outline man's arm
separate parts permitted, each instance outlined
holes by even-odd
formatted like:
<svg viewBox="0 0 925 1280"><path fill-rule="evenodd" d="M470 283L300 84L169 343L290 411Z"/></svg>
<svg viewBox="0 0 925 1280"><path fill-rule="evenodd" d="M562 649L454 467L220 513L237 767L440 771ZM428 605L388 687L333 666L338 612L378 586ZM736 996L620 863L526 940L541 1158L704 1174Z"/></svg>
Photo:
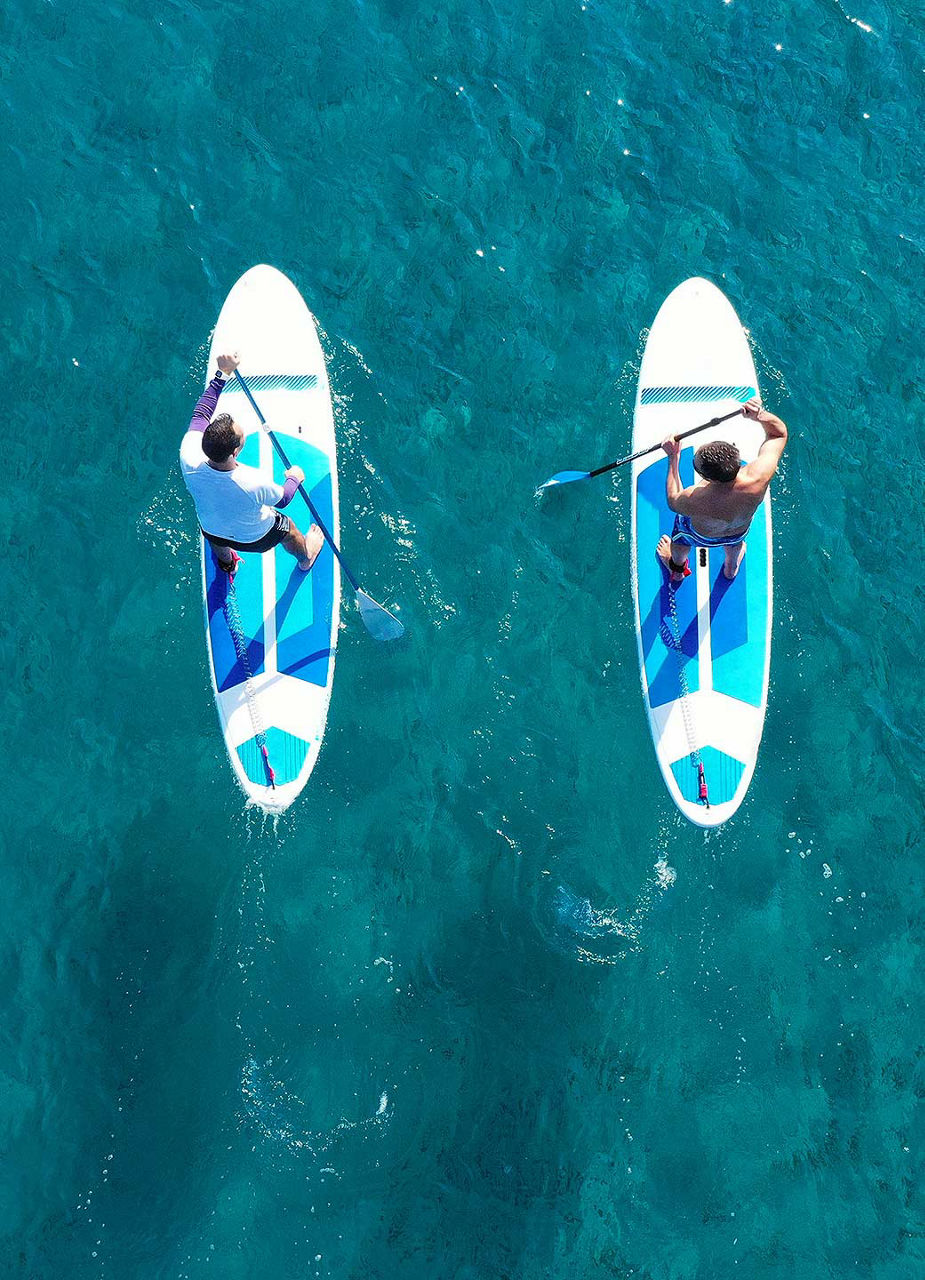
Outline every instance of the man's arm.
<svg viewBox="0 0 925 1280"><path fill-rule="evenodd" d="M237 366L238 359L236 354L220 356L217 361L219 369L197 402L187 430L181 442L180 451L181 469L185 471L194 469L201 465L205 458L201 444L201 437L211 420L224 385Z"/></svg>
<svg viewBox="0 0 925 1280"><path fill-rule="evenodd" d="M691 488L685 489L682 485L679 472L679 458L681 450L681 443L673 436L669 436L662 443L662 447L669 458L670 462L666 484L666 496L669 509L674 513L687 515L692 514L689 501L693 492Z"/></svg>
<svg viewBox="0 0 925 1280"><path fill-rule="evenodd" d="M196 404L187 430L201 433L205 431L213 415L225 381L221 372L217 372Z"/></svg>
<svg viewBox="0 0 925 1280"><path fill-rule="evenodd" d="M304 472L301 467L293 466L285 471L285 481L281 498L273 504L278 510L288 506L304 479Z"/></svg>
<svg viewBox="0 0 925 1280"><path fill-rule="evenodd" d="M761 408L757 399L753 399L743 406L745 416L754 420L765 429L765 440L760 447L757 458L745 468L744 478L757 486L767 487L776 470L788 438L788 431L784 422L777 416Z"/></svg>
<svg viewBox="0 0 925 1280"><path fill-rule="evenodd" d="M250 467L245 467L244 470L251 473L252 479L248 486L248 490L258 503L280 509L286 507L291 501L304 479L304 473L301 467L293 466L285 470L285 485L276 484L266 473Z"/></svg>
<svg viewBox="0 0 925 1280"><path fill-rule="evenodd" d="M187 430L200 433L204 432L214 413L222 389L238 365L238 355L224 355L217 358L219 369L197 402Z"/></svg>

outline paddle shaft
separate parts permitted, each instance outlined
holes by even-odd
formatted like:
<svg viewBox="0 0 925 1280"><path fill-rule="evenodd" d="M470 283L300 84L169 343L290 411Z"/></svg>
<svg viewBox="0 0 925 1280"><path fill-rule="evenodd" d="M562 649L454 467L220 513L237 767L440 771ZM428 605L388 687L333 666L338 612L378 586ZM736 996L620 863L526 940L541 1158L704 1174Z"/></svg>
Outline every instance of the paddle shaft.
<svg viewBox="0 0 925 1280"><path fill-rule="evenodd" d="M628 456L595 469L588 473L588 478L594 477L629 463L656 451L663 447L659 443L636 452ZM680 440L740 415L743 411L742 407L728 414L715 418L708 422L678 434L675 438Z"/></svg>
<svg viewBox="0 0 925 1280"><path fill-rule="evenodd" d="M321 530L331 548L348 580L355 591L359 591L359 583L346 563L338 547L302 483L297 487L305 501L315 522ZM262 426L286 469L290 469L292 465L277 438L269 427L240 371L236 369L235 374Z"/></svg>

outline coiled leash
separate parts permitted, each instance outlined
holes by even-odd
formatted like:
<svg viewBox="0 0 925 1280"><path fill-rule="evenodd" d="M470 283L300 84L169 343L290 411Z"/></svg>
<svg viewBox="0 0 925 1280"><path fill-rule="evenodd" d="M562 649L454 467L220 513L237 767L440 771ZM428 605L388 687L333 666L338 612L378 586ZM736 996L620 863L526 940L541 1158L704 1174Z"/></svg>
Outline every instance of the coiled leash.
<svg viewBox="0 0 925 1280"><path fill-rule="evenodd" d="M669 602L669 612L672 628L661 628L661 635L666 647L673 649L677 655L681 713L689 748L689 754L692 766L697 769L698 779L698 800L709 810L710 805L704 767L699 748L696 744L692 712L689 702L689 687L687 682L680 630L675 597L676 587L670 582L670 575L667 586Z"/></svg>

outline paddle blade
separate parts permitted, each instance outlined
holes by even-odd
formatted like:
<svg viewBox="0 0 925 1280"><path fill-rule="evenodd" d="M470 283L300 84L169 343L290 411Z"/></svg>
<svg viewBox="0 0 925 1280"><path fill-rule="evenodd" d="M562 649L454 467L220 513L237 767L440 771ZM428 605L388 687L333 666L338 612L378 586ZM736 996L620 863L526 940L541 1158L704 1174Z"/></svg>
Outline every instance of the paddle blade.
<svg viewBox="0 0 925 1280"><path fill-rule="evenodd" d="M404 633L405 628L402 623L361 589L356 592L357 606L366 629L377 641L388 641L400 638Z"/></svg>
<svg viewBox="0 0 925 1280"><path fill-rule="evenodd" d="M563 471L552 476L538 488L540 492L546 488L589 478L590 473L586 471Z"/></svg>

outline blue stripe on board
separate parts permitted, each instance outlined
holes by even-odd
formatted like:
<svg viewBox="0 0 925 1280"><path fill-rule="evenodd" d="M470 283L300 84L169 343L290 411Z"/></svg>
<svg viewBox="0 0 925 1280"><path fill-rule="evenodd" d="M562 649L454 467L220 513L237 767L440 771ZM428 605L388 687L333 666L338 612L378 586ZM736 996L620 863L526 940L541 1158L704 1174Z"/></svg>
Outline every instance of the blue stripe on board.
<svg viewBox="0 0 925 1280"><path fill-rule="evenodd" d="M259 467L260 463L260 432L255 430L246 436L245 443L238 457L238 461L247 466Z"/></svg>
<svg viewBox="0 0 925 1280"><path fill-rule="evenodd" d="M729 581L723 573L724 553L720 548L709 550L711 639L713 687L720 692L757 707L761 705L764 689L769 599L767 553L767 517L763 503L755 514L746 539L746 553L735 579Z"/></svg>
<svg viewBox="0 0 925 1280"><path fill-rule="evenodd" d="M745 402L757 394L756 388L749 386L663 386L643 388L640 404L647 405L665 403L685 403L704 402L731 398Z"/></svg>
<svg viewBox="0 0 925 1280"><path fill-rule="evenodd" d="M716 805L729 802L733 799L744 771L743 763L711 746L705 746L700 753L707 785L710 803ZM699 802L699 780L697 767L688 754L671 764L672 772L684 800L694 804Z"/></svg>
<svg viewBox="0 0 925 1280"><path fill-rule="evenodd" d="M206 595L213 666L217 689L223 691L243 682L245 674L237 655L224 613L225 596L228 589L228 576L218 569L215 554L206 546ZM235 587L239 611L247 642L248 661L253 675L263 671L265 650L263 620L262 578L259 555L246 556L235 578ZM248 436L239 458L246 465L257 466L259 462L259 435L255 432Z"/></svg>
<svg viewBox="0 0 925 1280"><path fill-rule="evenodd" d="M330 647L335 575L337 568L331 548L326 541L311 570L306 574L299 569L294 559L279 546L276 550L276 578L278 597L276 612L277 640L277 667L280 672L323 687L327 684L332 651ZM301 466L305 473L305 486L327 527L333 532L333 495L328 455L297 437L285 436L284 447L292 463ZM303 500L297 496L286 510L303 533L308 530L311 518ZM282 482L282 464L277 458L274 463L277 481Z"/></svg>
<svg viewBox="0 0 925 1280"><path fill-rule="evenodd" d="M252 392L266 391L280 389L301 391L314 388L317 384L318 380L315 375L247 375L247 383ZM239 393L243 395L243 389L236 378L223 388L222 395Z"/></svg>
<svg viewBox="0 0 925 1280"><path fill-rule="evenodd" d="M296 779L306 760L310 745L303 739L288 733L275 726L266 729L265 737L270 766L274 771L276 784L282 786ZM258 784L267 784L267 776L263 757L255 736L237 748L237 753L245 773L251 782Z"/></svg>
<svg viewBox="0 0 925 1280"><path fill-rule="evenodd" d="M225 615L225 600L229 585L228 575L218 569L218 562L211 548L206 549L206 594L213 667L217 689L221 692L243 683L246 673L238 658ZM248 566L242 566L236 575L235 584L238 605L247 645L247 657L252 676L264 670L265 641L260 591L248 591L243 578Z"/></svg>
<svg viewBox="0 0 925 1280"><path fill-rule="evenodd" d="M656 556L655 548L661 534L671 532L674 517L668 508L665 491L669 461L665 456L641 472L638 480L636 520L638 590L642 645L650 706L657 707L676 700L681 693L678 657L669 603L668 578ZM698 648L698 632L693 574L674 591L686 681L690 693L699 688L699 668L696 659ZM681 480L685 487L693 483L692 448L683 449L680 458Z"/></svg>

